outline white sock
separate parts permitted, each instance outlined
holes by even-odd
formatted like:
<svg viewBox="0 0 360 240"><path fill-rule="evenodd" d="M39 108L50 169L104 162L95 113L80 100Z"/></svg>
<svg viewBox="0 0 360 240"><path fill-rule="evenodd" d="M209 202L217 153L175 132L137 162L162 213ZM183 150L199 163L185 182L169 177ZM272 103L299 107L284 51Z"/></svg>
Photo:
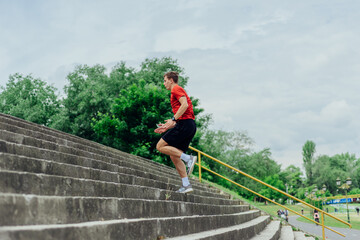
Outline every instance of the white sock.
<svg viewBox="0 0 360 240"><path fill-rule="evenodd" d="M190 183L188 177L184 177L186 178L182 178L182 185L185 187L190 185Z"/></svg>
<svg viewBox="0 0 360 240"><path fill-rule="evenodd" d="M185 162L187 163L190 159L191 156L187 154L183 153L182 153L180 158Z"/></svg>

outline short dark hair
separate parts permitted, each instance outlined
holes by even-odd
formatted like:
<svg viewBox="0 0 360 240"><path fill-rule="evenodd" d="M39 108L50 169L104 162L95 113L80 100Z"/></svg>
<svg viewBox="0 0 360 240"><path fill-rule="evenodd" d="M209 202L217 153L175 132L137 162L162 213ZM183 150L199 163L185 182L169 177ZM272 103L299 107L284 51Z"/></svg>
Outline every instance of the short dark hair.
<svg viewBox="0 0 360 240"><path fill-rule="evenodd" d="M174 71L171 71L166 73L165 72L164 77L167 77L169 79L174 79L172 80L176 83L178 83L178 79L179 73Z"/></svg>

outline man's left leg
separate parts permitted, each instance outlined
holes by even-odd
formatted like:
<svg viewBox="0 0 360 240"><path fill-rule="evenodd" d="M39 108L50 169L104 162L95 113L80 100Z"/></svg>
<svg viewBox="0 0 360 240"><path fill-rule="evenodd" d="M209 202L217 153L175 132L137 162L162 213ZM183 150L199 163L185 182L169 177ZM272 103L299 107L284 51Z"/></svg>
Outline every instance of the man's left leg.
<svg viewBox="0 0 360 240"><path fill-rule="evenodd" d="M178 192L180 192L184 193L193 191L193 190L190 184L186 170L186 167L184 163L180 158L183 153L183 151L172 146L168 145L169 144L162 139L160 139L156 147L158 151L170 156L171 159L175 166L175 167L181 178L183 187L178 190Z"/></svg>

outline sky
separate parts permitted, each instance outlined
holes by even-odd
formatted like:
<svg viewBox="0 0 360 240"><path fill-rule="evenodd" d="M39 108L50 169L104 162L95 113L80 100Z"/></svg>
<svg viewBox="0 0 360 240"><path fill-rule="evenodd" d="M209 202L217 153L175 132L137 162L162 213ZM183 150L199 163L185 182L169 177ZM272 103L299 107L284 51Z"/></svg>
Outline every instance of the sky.
<svg viewBox="0 0 360 240"><path fill-rule="evenodd" d="M302 147L308 139L316 143L316 155L333 155L348 152L359 157L360 135L360 46L360 1L352 0L257 1L168 0L129 1L115 0L98 1L88 0L63 1L18 0L10 1L0 0L0 86L4 86L12 73L30 74L51 84L61 91L67 83L66 76L78 64L100 64L110 69L118 62L125 61L127 65L136 68L147 58L173 57L184 68L189 80L186 90L190 95L200 99L200 106L214 118L211 128L229 131L246 131L255 142L254 150L270 148L274 159L284 168L292 164L302 168Z"/></svg>

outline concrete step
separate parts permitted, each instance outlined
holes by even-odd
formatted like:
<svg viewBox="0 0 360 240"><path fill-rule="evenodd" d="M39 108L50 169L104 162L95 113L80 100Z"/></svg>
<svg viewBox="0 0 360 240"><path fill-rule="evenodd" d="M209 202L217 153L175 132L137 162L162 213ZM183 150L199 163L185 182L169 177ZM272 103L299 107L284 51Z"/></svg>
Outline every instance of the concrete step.
<svg viewBox="0 0 360 240"><path fill-rule="evenodd" d="M294 231L294 239L297 240L306 240L306 238L304 232L296 231Z"/></svg>
<svg viewBox="0 0 360 240"><path fill-rule="evenodd" d="M94 148L85 147L84 149L79 148L80 144L76 144L75 146L68 146L71 145L67 140L66 145L59 144L54 141L45 140L41 138L43 136L39 136L36 138L31 135L25 135L12 132L2 129L0 132L0 139L7 142L16 143L21 145L25 145L54 151L80 156L93 159L102 160L109 158L124 160L127 160L131 162L138 163L148 166L154 167L154 162L150 162L147 160L142 160L140 161L132 156L122 153L119 155L104 154L106 153L104 151L100 151ZM165 169L165 170L169 169L174 170L164 165L160 165L156 164L156 168Z"/></svg>
<svg viewBox="0 0 360 240"><path fill-rule="evenodd" d="M240 234L248 239L263 230L269 221L269 216L261 216L258 210L249 210L249 206L240 205L242 201L229 199L229 195L218 195L219 191L193 180L191 182L195 191L187 195L174 192L182 183L175 169L146 159L129 154L65 133L6 115L0 113L0 180L0 215L5 217L0 218L0 239L155 239L162 236L169 237L185 236L197 234L213 234L205 238L218 239L236 239ZM222 233L218 231L214 234L214 229L220 230L226 228L233 228ZM271 236L267 230L262 235ZM272 224L266 229L272 229Z"/></svg>
<svg viewBox="0 0 360 240"><path fill-rule="evenodd" d="M130 154L125 153L97 143L63 132L50 128L46 127L18 118L8 115L0 113L0 123L8 124L8 126L12 126L28 130L33 132L34 134L43 133L47 135L52 136L61 140L65 142L65 146L69 142L78 143L82 145L88 146L88 148L93 148L104 151L108 154L115 154L122 153L124 156L137 157ZM8 128L1 127L6 131Z"/></svg>
<svg viewBox="0 0 360 240"><path fill-rule="evenodd" d="M170 169L175 172L174 169L147 159L128 154L99 144L64 133L58 131L53 129L42 127L38 125L24 121L21 119L13 119L15 117L0 115L0 121L2 118L6 122L0 122L0 129L8 131L5 135L0 132L0 138L2 134L8 139L6 140L21 144L46 147L51 150L59 148L65 149L67 153L72 149L76 150L75 156L76 155L86 154L83 156L88 156L94 153L101 156L126 159L129 161L133 161L137 164L141 163L155 165L158 170L163 168ZM18 136L8 136L9 132L16 133ZM36 131L29 130L25 128L30 128ZM83 150L82 152L78 152L78 150ZM21 127L17 126L21 124ZM53 136L47 134L53 134Z"/></svg>
<svg viewBox="0 0 360 240"><path fill-rule="evenodd" d="M140 162L146 164L151 164L151 166L155 166L156 169L160 169L164 168L168 173L168 169L170 169L176 173L173 168L155 162L150 160L122 152L118 150L84 139L65 133L49 128L48 128L29 122L8 115L0 114L0 118L3 122L0 121L0 129L19 134L24 136L17 136L7 137L20 144L29 144L33 142L27 137L31 137L48 143L42 144L38 141L34 142L38 144L47 146L52 144L52 148L56 148L56 145L78 149L82 150L86 153L95 153L107 157L127 159L129 161L135 161L136 165ZM209 186L208 187L217 191L219 190ZM0 140L2 134L0 131Z"/></svg>
<svg viewBox="0 0 360 240"><path fill-rule="evenodd" d="M117 173L121 173L140 177L145 178L151 180L159 181L163 183L177 185L181 182L173 178L161 176L163 175L149 173L149 172L132 169L133 168L123 167L113 164L100 161L80 158L68 158L62 158L55 163L62 163L70 165L81 166L84 168L97 169ZM35 158L28 157L5 153L0 153L0 169L4 169L16 171L16 170L23 169L23 171L28 171L29 168L41 169L36 171L32 169L31 173L32 172L40 173L43 169L54 169L43 164L43 162L48 163L53 163L53 161L35 159ZM218 191L208 190L211 189L198 183L196 179L189 179L193 185L194 189L216 193ZM39 165L41 162L41 168Z"/></svg>
<svg viewBox="0 0 360 240"><path fill-rule="evenodd" d="M76 223L88 221L94 221L118 219L151 218L198 215L211 215L228 214L249 211L249 205L219 205L196 203L175 201L159 200L150 200L123 198L103 197L81 197L41 196L22 194L4 194L0 193L0 216L8 216L5 218L0 218L0 226L23 225L54 224L63 224Z"/></svg>
<svg viewBox="0 0 360 240"><path fill-rule="evenodd" d="M0 192L5 193L11 193L61 196L82 196L105 197L130 198L142 199L163 200L167 199L173 201L183 201L199 203L223 205L240 205L241 201L221 198L202 196L196 191L189 194L182 194L162 189L126 184L115 183L85 179L74 178L24 172L19 172L4 170L0 170L0 179L4 179L4 181L0 181ZM170 193L171 197L167 197Z"/></svg>
<svg viewBox="0 0 360 240"><path fill-rule="evenodd" d="M40 148L28 145L26 146L5 141L5 142L0 141L0 145L1 146L0 152L5 152L22 156L26 156L34 158L54 161L59 162L63 162L64 160L72 164L75 162L80 162L82 163L90 161L94 161L113 164L114 165L119 165L139 170L142 172L149 172L153 174L158 176L160 174L171 179L177 179L173 177L176 176L179 184L180 178L175 170L171 168L162 168L157 166L150 163L143 165L138 162L136 163L132 161L123 159L121 160L108 157L108 158L94 154L90 155L93 157L98 156L97 158L83 157L79 155L67 153L59 152L45 148ZM209 191L214 192L219 192L219 191L209 187L200 184L196 181L192 183L200 189ZM14 133L6 132L0 130L0 139L4 139L9 140L7 136L15 135ZM11 136L15 139L23 139L23 136ZM39 144L33 144L39 146L45 146L46 144L43 145ZM225 196L229 197L229 195L223 194ZM81 164L81 165L86 166L90 164L85 165Z"/></svg>
<svg viewBox="0 0 360 240"><path fill-rule="evenodd" d="M69 155L91 159L96 160L105 161L113 163L120 161L125 161L136 166L142 165L141 166L155 170L158 172L177 174L174 168L170 168L164 165L154 165L153 163L146 161L140 161L131 157L116 156L116 157L105 156L97 153L78 149L71 147L59 145L53 142L46 141L39 139L10 132L2 130L0 130L0 140L10 143L15 143L25 148L29 153L27 154L33 154L31 149L47 150L61 154ZM26 146L32 147L34 148L26 148Z"/></svg>
<svg viewBox="0 0 360 240"><path fill-rule="evenodd" d="M179 184L181 180L177 173L172 169L168 169L168 171L157 169L153 167L147 166L143 166L140 164L136 164L126 160L114 160L109 158L103 160L94 160L89 158L81 157L75 155L63 153L45 149L40 149L36 147L22 145L8 142L0 141L0 153L2 152L14 155L56 162L63 162L65 161L72 164L81 163L85 163L85 165L81 164L83 166L93 165L89 161L96 161L95 165L99 166L99 163L106 163L114 165L121 166L137 170L144 173L149 173L153 175L162 176L168 179L180 179L176 182ZM196 181L192 181L192 184L202 190L212 192L219 192L210 188L209 188L200 184ZM228 194L222 196L229 198Z"/></svg>
<svg viewBox="0 0 360 240"><path fill-rule="evenodd" d="M25 144L37 146L50 146L49 149L54 149L59 148L56 146L63 146L63 148L75 149L77 152L80 148L87 157L89 153L94 153L102 157L107 156L114 158L126 159L128 161L135 161L134 164L137 165L140 163L146 164L150 164L150 167L154 168L159 171L164 168L166 173L172 172L173 174L177 174L174 168L169 167L144 158L125 153L115 149L110 148L88 140L79 138L75 136L60 132L56 130L44 127L15 118L11 116L4 117L4 115L0 115L0 119L4 118L12 123L11 125L4 122L0 122L0 128L9 132L6 134L2 134L0 130L0 140L2 135L6 135L7 140L20 144ZM206 187L212 191L219 192L219 190L209 185L201 184L202 187ZM33 128L42 131L34 131L16 126L23 123L23 127L27 127L31 126ZM55 133L56 137L47 134L50 133ZM17 133L13 136L7 136L11 133ZM72 139L63 139L58 137L66 137ZM231 197L229 194L223 193L225 196ZM93 148L89 145L95 146ZM71 141L77 141L78 143Z"/></svg>
<svg viewBox="0 0 360 240"><path fill-rule="evenodd" d="M294 234L291 226L287 225L284 225L281 227L281 231L279 240L294 240Z"/></svg>
<svg viewBox="0 0 360 240"><path fill-rule="evenodd" d="M163 182L146 178L121 173L78 166L69 164L59 163L51 161L20 157L17 155L12 155L0 153L0 169L16 171L36 173L41 173L49 175L65 176L77 178L96 180L110 182L129 184L139 185L163 189L170 190L178 190L181 186L180 182L177 184L172 184L168 182ZM193 188L198 191L200 195L213 197L226 198L225 196L202 190L204 188L198 188L196 184Z"/></svg>
<svg viewBox="0 0 360 240"><path fill-rule="evenodd" d="M278 240L280 235L281 227L281 222L279 221L271 221L265 228L264 230L258 233L258 234L251 238L251 240Z"/></svg>
<svg viewBox="0 0 360 240"><path fill-rule="evenodd" d="M251 233L255 234L255 229L263 229L268 221L269 217L261 217L259 211L251 211L241 213L221 215L195 216L164 218L130 219L89 222L70 224L44 225L17 226L15 227L8 226L4 227L0 227L0 239L16 239L20 240L25 239L82 239L86 240L91 239L145 239L153 240L160 236L170 237L181 236L207 231L214 229L223 228L243 223L252 229L243 232L250 235ZM257 221L250 221L253 219L257 219Z"/></svg>
<svg viewBox="0 0 360 240"><path fill-rule="evenodd" d="M170 240L199 240L212 239L210 240L237 239L249 239L264 229L270 220L269 216L261 216L245 223L232 226L208 231L200 232L193 234L178 237L168 238Z"/></svg>

